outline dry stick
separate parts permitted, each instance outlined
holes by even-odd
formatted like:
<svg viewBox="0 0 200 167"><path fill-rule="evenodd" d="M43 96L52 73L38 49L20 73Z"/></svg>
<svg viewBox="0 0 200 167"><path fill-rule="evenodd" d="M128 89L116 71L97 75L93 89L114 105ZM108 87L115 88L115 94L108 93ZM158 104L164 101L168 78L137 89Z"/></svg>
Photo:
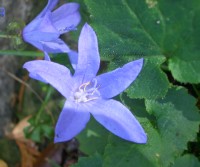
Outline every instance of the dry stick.
<svg viewBox="0 0 200 167"><path fill-rule="evenodd" d="M18 107L18 111L20 111L20 113L23 109L23 101L24 95L26 88L27 87L23 84L21 84L19 89L18 98L19 103ZM30 76L26 75L21 79L25 82L27 82L29 78L29 77Z"/></svg>
<svg viewBox="0 0 200 167"><path fill-rule="evenodd" d="M39 99L41 103L44 103L44 101L36 91L28 84L16 76L12 73L6 70L1 67L0 67L2 70L3 71L7 73L10 77L14 79L20 83L24 85L29 89L31 90L29 91L32 91L35 96ZM50 115L53 122L54 124L55 122L55 121L52 114L49 110L48 107L45 107L45 109L49 115Z"/></svg>

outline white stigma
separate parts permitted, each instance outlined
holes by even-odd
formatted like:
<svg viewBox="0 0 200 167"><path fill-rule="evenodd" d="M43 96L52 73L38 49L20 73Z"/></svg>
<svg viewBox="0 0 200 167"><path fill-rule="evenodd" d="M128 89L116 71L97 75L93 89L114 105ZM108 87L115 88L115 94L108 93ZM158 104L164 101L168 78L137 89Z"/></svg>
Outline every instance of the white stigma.
<svg viewBox="0 0 200 167"><path fill-rule="evenodd" d="M83 84L79 86L78 90L74 93L74 98L75 102L79 103L82 102L87 102L93 100L95 100L99 98L100 94L98 90L99 86L97 86L97 82L95 78L93 81L94 82L89 82L83 83Z"/></svg>

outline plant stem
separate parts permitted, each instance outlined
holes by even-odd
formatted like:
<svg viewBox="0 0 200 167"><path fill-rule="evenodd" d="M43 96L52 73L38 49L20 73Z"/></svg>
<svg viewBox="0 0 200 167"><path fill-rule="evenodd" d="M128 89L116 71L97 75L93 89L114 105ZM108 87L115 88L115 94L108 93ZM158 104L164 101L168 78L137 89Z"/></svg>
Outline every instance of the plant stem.
<svg viewBox="0 0 200 167"><path fill-rule="evenodd" d="M9 55L7 56L11 55L14 56L12 55L18 56L22 56L33 57L34 56L38 57L42 57L45 55L41 52L31 51L23 51L9 50L0 50L0 55Z"/></svg>
<svg viewBox="0 0 200 167"><path fill-rule="evenodd" d="M44 101L42 104L42 105L39 110L36 116L35 123L38 124L39 122L39 120L41 116L43 111L45 111L45 109L46 105L50 98L53 91L53 88L50 86L48 89L48 91ZM52 119L53 124L55 121L53 118L52 114L50 113L49 113Z"/></svg>
<svg viewBox="0 0 200 167"><path fill-rule="evenodd" d="M17 38L17 36L4 34L0 34L0 38L9 38L7 39Z"/></svg>

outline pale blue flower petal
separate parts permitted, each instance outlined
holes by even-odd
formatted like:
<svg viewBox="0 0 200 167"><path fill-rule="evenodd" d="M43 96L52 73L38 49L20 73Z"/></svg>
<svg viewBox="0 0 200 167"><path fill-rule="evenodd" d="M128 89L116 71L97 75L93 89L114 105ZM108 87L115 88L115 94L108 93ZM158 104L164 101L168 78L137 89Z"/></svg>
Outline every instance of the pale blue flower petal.
<svg viewBox="0 0 200 167"><path fill-rule="evenodd" d="M22 34L24 41L25 41L31 44L41 50L50 53L55 53L64 52L66 53L70 51L69 47L59 38L60 35L66 32L77 29L76 28L76 27L80 21L81 18L78 10L80 6L76 3L71 3L62 5L61 7L52 12L52 10L55 6L57 4L58 0L48 0L48 4L47 5L37 17L26 26L23 30Z"/></svg>
<svg viewBox="0 0 200 167"><path fill-rule="evenodd" d="M53 41L48 41L50 42L43 41L41 42L42 44L43 49L41 49L49 53L63 53L61 52L67 53L71 51L69 47L67 46L65 42L60 39L56 39Z"/></svg>
<svg viewBox="0 0 200 167"><path fill-rule="evenodd" d="M41 43L43 41L52 41L58 39L59 35L59 34L55 32L56 33L47 32L35 31L31 31L33 32L24 33L24 35L23 36L25 41L32 44L33 43Z"/></svg>
<svg viewBox="0 0 200 167"><path fill-rule="evenodd" d="M44 17L46 14L46 12L50 12L56 5L58 2L58 0L48 0L48 3L45 7L40 13L40 14L37 15L36 18L35 18L24 28L26 29L22 31L28 31L26 32L31 31L32 31L37 28L38 28L38 26L44 18Z"/></svg>
<svg viewBox="0 0 200 167"><path fill-rule="evenodd" d="M77 51L71 50L72 51L68 52L68 56L70 60L71 64L74 70L75 69L76 69L77 64L78 60L78 55Z"/></svg>
<svg viewBox="0 0 200 167"><path fill-rule="evenodd" d="M51 15L50 11L49 13L48 11L45 16L43 17L45 17L40 24L35 30L30 32L29 30L27 33L26 28L25 28L23 32L23 37L25 41L30 43L39 49L45 51L49 53L60 53L64 52L66 53L70 51L69 47L65 44L65 42L60 39L59 38L60 33L58 31L52 24L52 22L49 15Z"/></svg>
<svg viewBox="0 0 200 167"><path fill-rule="evenodd" d="M77 25L78 25L81 19L81 17L79 11L79 4L75 3L68 3L63 5L54 11L52 12L52 16L51 18L53 22L53 23L56 28L60 33L61 34L68 32L68 31L75 30Z"/></svg>
<svg viewBox="0 0 200 167"><path fill-rule="evenodd" d="M42 82L48 84L48 82L38 75L34 73L29 73L29 77L31 78Z"/></svg>
<svg viewBox="0 0 200 167"><path fill-rule="evenodd" d="M29 27L30 26L26 26L23 30L23 37L24 41L25 41L33 45L38 48L38 49L43 50L42 46L41 45L41 41L53 41L59 38L60 33L57 30L52 24L52 22L50 18L51 13L50 12L46 12L46 14L43 19L39 22L36 28L31 31L28 29ZM31 25L31 24L32 23L28 24Z"/></svg>
<svg viewBox="0 0 200 167"><path fill-rule="evenodd" d="M47 11L44 16L40 23L34 30L35 31L37 30L43 32L47 32L56 33L58 32L56 28L53 24L53 22L51 18L52 14L52 13L51 11Z"/></svg>
<svg viewBox="0 0 200 167"><path fill-rule="evenodd" d="M38 21L37 27L30 31L28 28L30 26L26 26L23 31L23 34L24 40L28 42L29 40L41 42L38 40L51 40L59 37L60 34L59 33L55 27L53 26L52 21L50 18L50 16L53 14L49 11L44 15L43 19L38 19L39 23ZM28 24L31 25L31 24L32 23Z"/></svg>
<svg viewBox="0 0 200 167"><path fill-rule="evenodd" d="M74 103L66 101L66 102L61 113L57 122L55 130L55 134L54 143L67 141L71 139L81 132L85 127L90 118L90 113L88 112L83 111L81 107L79 107L77 103Z"/></svg>
<svg viewBox="0 0 200 167"><path fill-rule="evenodd" d="M49 54L46 52L44 52L44 60L49 61L51 61Z"/></svg>
<svg viewBox="0 0 200 167"><path fill-rule="evenodd" d="M54 9L54 8L58 2L60 0L48 0L48 2L46 6L45 7L36 18L38 18L43 17L48 10L50 11Z"/></svg>
<svg viewBox="0 0 200 167"><path fill-rule="evenodd" d="M132 142L141 143L146 143L147 139L147 137L143 129L137 120L129 110L123 105L119 102L114 100L98 100L93 102L93 106L89 108L88 108L91 113L98 122L111 132L116 135L124 139Z"/></svg>
<svg viewBox="0 0 200 167"><path fill-rule="evenodd" d="M43 82L48 83L51 85L56 89L66 98L68 98L74 85L72 81L71 75L69 69L64 66L53 62L41 60L33 60L35 61L30 61L24 64L23 68L26 68L29 72L31 77L40 81L45 81Z"/></svg>
<svg viewBox="0 0 200 167"><path fill-rule="evenodd" d="M140 72L142 68L143 64L143 59L138 59L140 60L133 61L124 65L122 68L117 68L116 70L100 75L96 77L99 88L98 90L103 98L111 98L121 93L122 92L136 79Z"/></svg>
<svg viewBox="0 0 200 167"><path fill-rule="evenodd" d="M100 59L99 55L97 39L96 35L92 28L87 24L85 24L82 29L79 39L78 44L78 62L75 73L74 77L78 76L80 78L80 82L82 82L82 83L90 81L91 79L95 77L98 71L100 63Z"/></svg>

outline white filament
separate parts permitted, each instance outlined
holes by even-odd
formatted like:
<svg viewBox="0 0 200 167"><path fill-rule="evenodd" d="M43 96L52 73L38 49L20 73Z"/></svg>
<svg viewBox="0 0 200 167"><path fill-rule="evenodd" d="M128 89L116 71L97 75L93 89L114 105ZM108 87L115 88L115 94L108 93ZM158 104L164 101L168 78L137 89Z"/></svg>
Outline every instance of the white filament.
<svg viewBox="0 0 200 167"><path fill-rule="evenodd" d="M97 81L95 80L93 80L94 82L92 85L91 82L89 82L83 83L83 84L79 86L78 90L74 93L74 100L78 103L83 102L87 102L89 101L99 99L97 98L101 95L100 94L98 90L99 87L97 85ZM93 86L89 88L88 87L88 86Z"/></svg>

